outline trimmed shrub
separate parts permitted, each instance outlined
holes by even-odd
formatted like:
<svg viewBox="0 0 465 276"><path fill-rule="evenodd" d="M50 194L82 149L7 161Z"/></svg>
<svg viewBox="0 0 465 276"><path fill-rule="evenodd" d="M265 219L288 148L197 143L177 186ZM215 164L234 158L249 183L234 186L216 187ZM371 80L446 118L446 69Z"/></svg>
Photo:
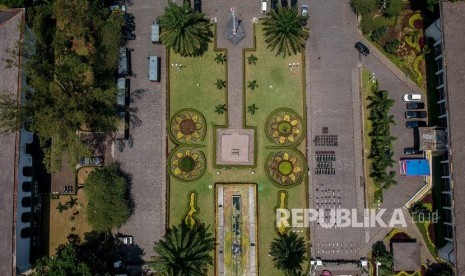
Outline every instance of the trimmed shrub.
<svg viewBox="0 0 465 276"><path fill-rule="evenodd" d="M383 26L377 29L372 33L371 38L372 40L377 42L384 37L388 30L386 26Z"/></svg>
<svg viewBox="0 0 465 276"><path fill-rule="evenodd" d="M397 39L395 39L387 43L384 47L385 51L389 53L394 54L396 52L400 45L400 41Z"/></svg>
<svg viewBox="0 0 465 276"><path fill-rule="evenodd" d="M374 29L374 21L372 16L370 15L365 15L367 16L363 16L360 23L360 27L364 35L365 34L370 34Z"/></svg>
<svg viewBox="0 0 465 276"><path fill-rule="evenodd" d="M376 0L351 0L350 3L355 13L362 15L366 15L370 13L376 9L377 5L377 4Z"/></svg>
<svg viewBox="0 0 465 276"><path fill-rule="evenodd" d="M384 14L389 17L394 17L399 15L404 5L403 0L390 0L388 5L386 9L384 10Z"/></svg>

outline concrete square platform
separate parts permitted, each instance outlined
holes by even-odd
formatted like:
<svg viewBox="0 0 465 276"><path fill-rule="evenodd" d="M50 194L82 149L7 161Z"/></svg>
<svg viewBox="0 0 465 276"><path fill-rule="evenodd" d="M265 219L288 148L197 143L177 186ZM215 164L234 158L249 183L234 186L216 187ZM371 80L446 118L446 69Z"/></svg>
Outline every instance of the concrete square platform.
<svg viewBox="0 0 465 276"><path fill-rule="evenodd" d="M216 165L254 165L254 129L217 129L216 138Z"/></svg>

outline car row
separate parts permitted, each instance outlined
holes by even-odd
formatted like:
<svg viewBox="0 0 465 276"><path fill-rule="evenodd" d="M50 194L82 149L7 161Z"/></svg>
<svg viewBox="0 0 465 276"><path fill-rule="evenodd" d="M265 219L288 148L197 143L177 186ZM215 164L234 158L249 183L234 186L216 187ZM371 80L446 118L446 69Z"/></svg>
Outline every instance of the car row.
<svg viewBox="0 0 465 276"><path fill-rule="evenodd" d="M136 39L136 35L132 32L136 29L135 21L134 23L134 17L132 13L123 13L124 24L122 28L122 38L126 40L134 40Z"/></svg>

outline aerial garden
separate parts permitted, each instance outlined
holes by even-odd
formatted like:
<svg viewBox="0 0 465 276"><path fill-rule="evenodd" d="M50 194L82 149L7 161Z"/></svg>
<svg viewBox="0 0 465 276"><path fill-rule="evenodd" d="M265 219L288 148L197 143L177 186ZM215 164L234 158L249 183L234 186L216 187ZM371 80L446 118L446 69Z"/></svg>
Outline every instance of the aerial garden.
<svg viewBox="0 0 465 276"><path fill-rule="evenodd" d="M255 36L253 48L243 50L243 60L244 72L242 93L237 93L237 97L243 97L243 129L254 129L255 156L253 165L216 165L216 129L228 128L228 92L227 51L216 47L216 36L204 47L201 55L184 55L170 49L168 56L168 92L167 128L169 140L167 166L168 198L168 226L178 225L183 221L191 227L202 225L210 225L209 231L217 234L218 225L216 189L221 186L254 187L255 203L244 200L248 192L240 192L242 199L227 199L219 206L227 212L249 220L248 208L255 208L256 218L256 242L258 262L255 264L260 274L277 274L269 249L274 240L293 230L282 227L278 229L275 222L276 208L305 208L308 198L306 152L305 76L303 55L298 52L291 54L282 52L278 55L270 54L265 33L268 26L264 23L254 25L254 30L249 33ZM242 234L237 230L229 242L227 236L225 244L238 243L240 238L245 246L241 250L248 250L250 237ZM294 235L302 249L302 261L306 250L304 240L308 240L303 230L298 238ZM228 267L234 252L224 252L224 266ZM237 222L226 220L226 225L231 224L242 230ZM207 271L209 275L215 274L215 268L210 266ZM215 262L210 265L219 266L215 257ZM298 28L302 29L298 17ZM304 34L304 42L308 35ZM216 33L215 26L211 29Z"/></svg>

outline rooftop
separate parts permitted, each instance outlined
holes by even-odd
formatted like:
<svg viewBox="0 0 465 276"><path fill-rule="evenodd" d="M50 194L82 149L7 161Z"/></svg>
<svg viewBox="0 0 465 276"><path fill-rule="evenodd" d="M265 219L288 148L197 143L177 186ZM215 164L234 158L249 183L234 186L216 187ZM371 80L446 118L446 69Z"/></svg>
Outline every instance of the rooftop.
<svg viewBox="0 0 465 276"><path fill-rule="evenodd" d="M0 136L0 142L2 146L0 153L0 191L1 195L0 200L0 235L2 238L0 240L0 260L3 260L0 264L0 275L12 275L14 271L13 264L13 257L15 254L15 249L13 246L13 224L12 226L14 211L14 194L15 184L17 177L15 169L15 153L17 150L17 143L19 141L14 133ZM7 49L14 49L21 37L20 31L18 27L23 18L23 9L11 9L13 10L0 11L0 54L2 57ZM19 81L19 69L15 67L9 69L5 68L3 61L0 59L0 90L5 90L14 95L18 95L20 88Z"/></svg>
<svg viewBox="0 0 465 276"><path fill-rule="evenodd" d="M454 230L456 254L456 263L457 275L461 275L465 274L465 237L465 203L465 161L465 146L463 141L465 141L465 114L463 111L465 104L464 90L465 84L465 55L464 46L465 20L465 2L460 1L456 2L441 2L440 8L442 21L443 33L443 48L445 71L445 80L447 92L448 104L448 128L450 152L452 185L453 186L454 224Z"/></svg>
<svg viewBox="0 0 465 276"><path fill-rule="evenodd" d="M393 242L392 247L394 267L394 272L403 271L412 272L421 270L421 245L416 242Z"/></svg>

